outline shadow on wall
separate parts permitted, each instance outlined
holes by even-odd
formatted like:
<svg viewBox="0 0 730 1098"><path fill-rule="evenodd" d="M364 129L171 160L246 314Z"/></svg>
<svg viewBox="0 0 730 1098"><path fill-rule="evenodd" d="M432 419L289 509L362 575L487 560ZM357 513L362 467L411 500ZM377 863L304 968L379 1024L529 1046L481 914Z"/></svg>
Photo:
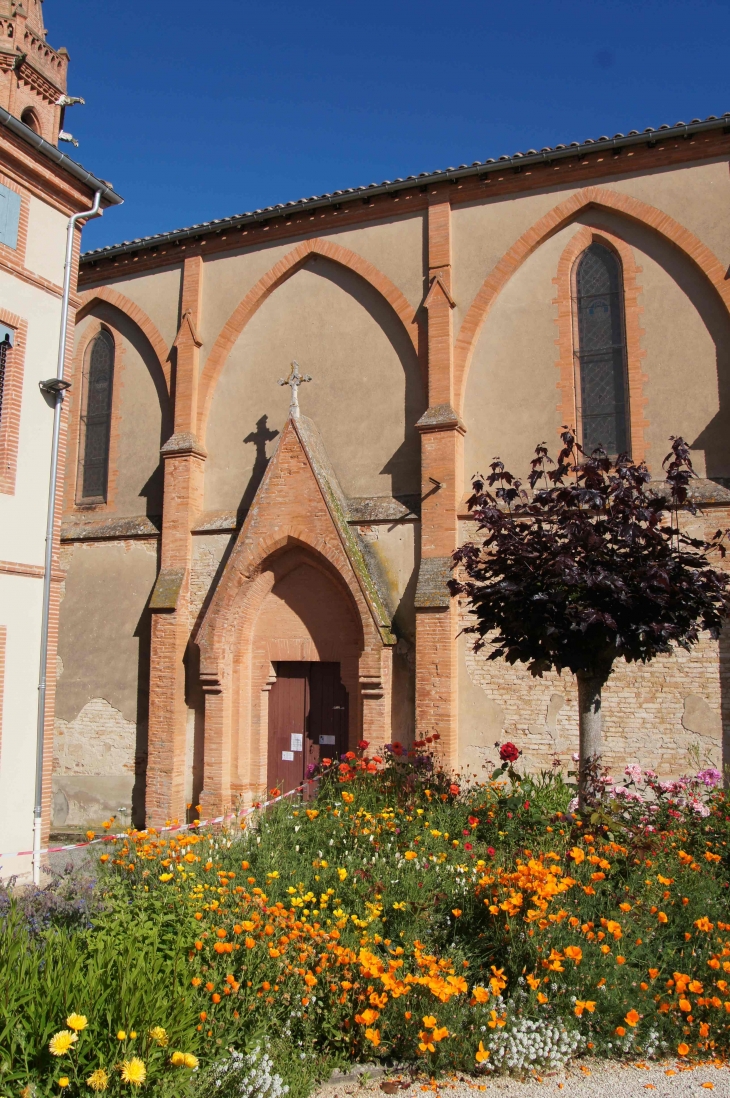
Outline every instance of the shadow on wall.
<svg viewBox="0 0 730 1098"><path fill-rule="evenodd" d="M250 478L238 507L237 514L238 523L241 523L252 504L267 467L269 460L266 451L267 443L271 442L279 435L279 431L268 427L268 415L264 414L256 421L256 429L243 438L243 443L255 446L255 456Z"/></svg>
<svg viewBox="0 0 730 1098"><path fill-rule="evenodd" d="M242 332L220 376L211 405L208 430L206 477L206 509L216 510L238 509L239 520L252 504L276 435L285 425L289 393L276 385L294 357L314 380L301 391L302 414L314 420L346 495L403 497L418 493L420 485L420 440L414 426L426 407L420 363L409 335L393 308L369 283L350 270L320 256L312 256L264 301Z"/></svg>
<svg viewBox="0 0 730 1098"><path fill-rule="evenodd" d="M401 322L391 307L369 283L350 270L314 254L307 265L319 276L328 280L356 300L386 336L403 368L405 383L404 406L404 439L379 472L391 476L391 495L396 498L420 492L420 438L414 426L427 408L423 377L415 350L406 333ZM342 415L356 417L359 413L359 407L349 404L342 409ZM367 385L369 379L363 378L363 390ZM377 393L378 403L385 394Z"/></svg>
<svg viewBox="0 0 730 1098"><path fill-rule="evenodd" d="M163 468L159 453L160 449L173 433L173 414L166 381L157 357L146 336L136 324L120 310L107 302L97 302L89 314L117 331L136 353L149 374L157 396L158 408L153 410L142 405L134 407L130 416L128 401L136 399L132 362L128 360L121 363L121 393L116 394L115 400L122 412L121 448L117 458L118 473L125 481L130 478L135 494L145 500L144 512L147 517L161 516L163 496ZM134 483L134 474L143 473L152 467L153 471L139 488ZM171 362L174 378L174 350ZM125 384L131 388L125 393ZM152 437L153 430L157 438Z"/></svg>
<svg viewBox="0 0 730 1098"><path fill-rule="evenodd" d="M140 829L145 827L146 800L146 782L148 750L149 693L151 646L151 612L147 603L139 619L133 635L138 641L137 698L136 736L134 760L134 781L131 800L131 825Z"/></svg>

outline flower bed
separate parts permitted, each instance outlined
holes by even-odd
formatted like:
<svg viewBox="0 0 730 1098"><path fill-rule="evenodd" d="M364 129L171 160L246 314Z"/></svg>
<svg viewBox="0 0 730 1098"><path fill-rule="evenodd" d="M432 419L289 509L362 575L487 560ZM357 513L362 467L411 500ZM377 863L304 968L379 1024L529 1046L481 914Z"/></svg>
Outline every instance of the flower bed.
<svg viewBox="0 0 730 1098"><path fill-rule="evenodd" d="M557 1067L573 1056L726 1058L730 1047L730 921L728 854L730 807L713 770L672 784L630 767L623 783L602 779L600 804L583 816L567 811L575 790L556 773L525 779L514 770L515 752L502 745L503 764L486 784L467 788L437 769L428 755L394 746L383 760L352 755L322 778L316 800L282 803L243 827L169 837L133 832L105 850L98 867L98 908L83 925L30 928L27 912L7 910L0 947L0 1072L17 1088L33 1082L43 1092L89 1093L90 1088L123 1094L144 1087L172 1092L215 1090L229 1047L247 1053L260 1044L273 1056L278 1088L302 1094L328 1066L360 1059L409 1060L431 1072L451 1068L487 1073ZM70 1018L82 1015L85 1025L75 1030Z"/></svg>

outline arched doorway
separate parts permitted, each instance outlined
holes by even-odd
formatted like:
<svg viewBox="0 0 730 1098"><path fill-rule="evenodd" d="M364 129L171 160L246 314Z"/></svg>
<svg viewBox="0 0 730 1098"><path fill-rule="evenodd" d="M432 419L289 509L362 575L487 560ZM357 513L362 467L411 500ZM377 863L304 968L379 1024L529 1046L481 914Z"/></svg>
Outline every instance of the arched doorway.
<svg viewBox="0 0 730 1098"><path fill-rule="evenodd" d="M336 758L359 738L361 721L357 703L359 661L363 646L362 629L357 610L345 585L327 565L305 549L297 547L276 555L264 565L264 574L271 585L255 618L250 644L252 659L251 682L252 730L252 741L258 741L258 764L269 790L276 788L285 793L302 782L308 765L324 758ZM247 705L245 682L240 683L241 704Z"/></svg>

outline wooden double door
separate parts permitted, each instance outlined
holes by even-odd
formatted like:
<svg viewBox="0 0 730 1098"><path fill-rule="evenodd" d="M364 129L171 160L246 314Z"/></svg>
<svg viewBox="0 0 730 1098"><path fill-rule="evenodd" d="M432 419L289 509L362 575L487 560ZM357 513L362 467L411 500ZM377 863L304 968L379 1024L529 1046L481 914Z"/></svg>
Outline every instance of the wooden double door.
<svg viewBox="0 0 730 1098"><path fill-rule="evenodd" d="M324 757L336 760L348 749L348 695L340 677L340 664L333 662L281 662L275 663L276 679L269 694L267 783L269 790L276 788L281 792L287 792L301 784L310 763L319 763Z"/></svg>

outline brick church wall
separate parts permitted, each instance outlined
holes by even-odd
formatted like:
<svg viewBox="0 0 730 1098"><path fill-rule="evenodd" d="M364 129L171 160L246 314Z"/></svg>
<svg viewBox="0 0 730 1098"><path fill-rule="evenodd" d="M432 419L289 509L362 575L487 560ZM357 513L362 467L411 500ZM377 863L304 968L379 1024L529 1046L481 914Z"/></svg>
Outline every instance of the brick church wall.
<svg viewBox="0 0 730 1098"><path fill-rule="evenodd" d="M179 241L90 260L83 270L79 354L95 324L113 328L119 352L109 504L81 516L71 490L66 499L68 520L146 523L160 511L159 446L175 428L199 456L200 482L171 477L168 512L163 538L130 548L121 528L104 542L91 531L72 545L63 620L57 779L77 781L85 742L94 761L111 738L116 744L89 779L112 771L128 780L133 726L137 759L145 736L140 624L166 536L187 570L174 651L157 695L160 737L169 707L175 708L174 752L186 757L158 768L158 790L172 783L192 800L203 787L203 726L216 695L203 695L195 645L181 658L213 598L236 532L248 512L285 424L289 393L276 385L294 357L315 379L300 390L303 414L314 419L370 562L393 609L392 729L401 740L436 720L463 768L478 772L499 738L514 738L531 768L551 765L555 752L566 765L578 742L575 688L569 675L534 680L522 669L490 663L470 651L445 593L425 588L445 571L465 516L463 487L499 453L517 473L524 471L538 441L551 445L576 405L570 273L578 253L593 239L608 240L624 263L632 441L657 477L670 432L687 436L700 474L730 485L730 446L724 402L730 363L730 291L724 275L730 260L730 140L718 130L710 134L649 141L609 160L597 146L517 174L511 167L368 198L359 195L315 210L299 209ZM640 668L618 665L604 692L607 759L616 771L633 759L672 775L686 770L694 751L721 761L729 684L726 648L704 639L698 647ZM112 676L93 646L104 614L107 634L124 653ZM71 414L68 485L76 481L78 407ZM78 606L96 599L86 636L80 631ZM434 601L415 604L422 553L424 590ZM122 703L112 679L116 675L136 704ZM727 524L729 516L708 508L708 523ZM182 315L191 307L196 336ZM98 595L103 574L111 592Z"/></svg>

